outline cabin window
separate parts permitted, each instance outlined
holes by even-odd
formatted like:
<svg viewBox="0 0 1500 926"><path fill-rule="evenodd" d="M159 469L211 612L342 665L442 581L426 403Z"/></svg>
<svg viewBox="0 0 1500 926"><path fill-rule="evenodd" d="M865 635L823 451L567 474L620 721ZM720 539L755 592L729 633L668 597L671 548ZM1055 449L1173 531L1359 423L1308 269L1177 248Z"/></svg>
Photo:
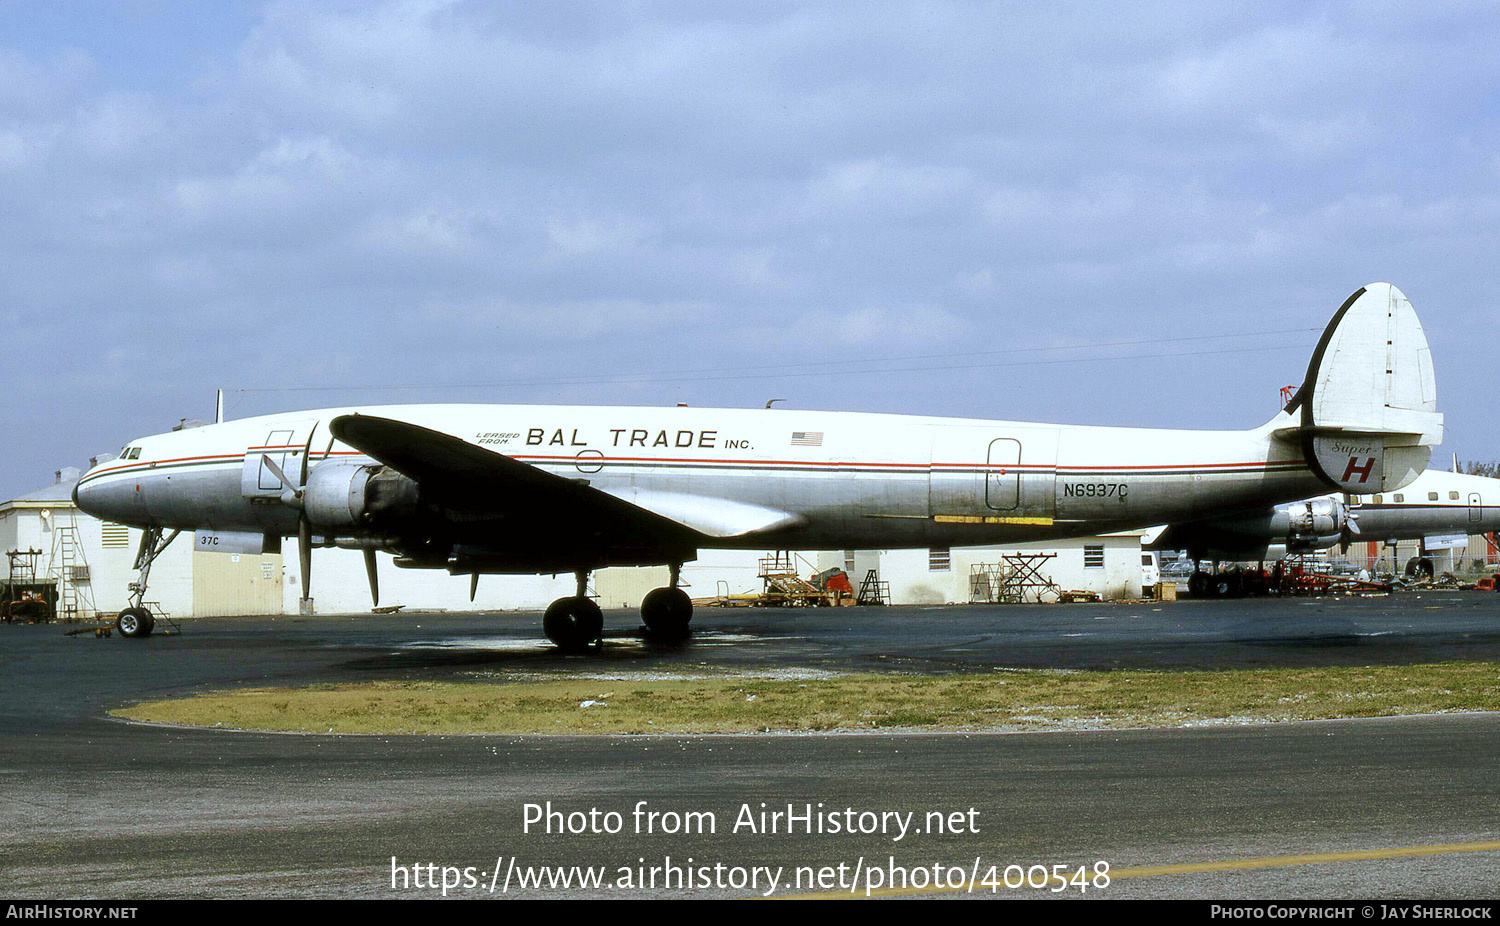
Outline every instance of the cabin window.
<svg viewBox="0 0 1500 926"><path fill-rule="evenodd" d="M1459 500L1460 496L1458 491L1451 491L1447 494L1450 500Z"/></svg>
<svg viewBox="0 0 1500 926"><path fill-rule="evenodd" d="M1084 568L1104 568L1104 551L1105 549L1103 545L1085 545L1083 549L1084 561Z"/></svg>
<svg viewBox="0 0 1500 926"><path fill-rule="evenodd" d="M947 548L931 548L929 551L929 571L934 572L943 572L950 571L951 567L951 551Z"/></svg>
<svg viewBox="0 0 1500 926"><path fill-rule="evenodd" d="M1428 493L1428 501L1436 501L1439 499L1439 495L1436 491Z"/></svg>
<svg viewBox="0 0 1500 926"><path fill-rule="evenodd" d="M1377 505L1381 504L1383 499L1381 495L1378 494L1374 496L1373 502Z"/></svg>
<svg viewBox="0 0 1500 926"><path fill-rule="evenodd" d="M1394 502L1399 503L1404 502L1404 494L1400 493L1396 493L1393 498Z"/></svg>

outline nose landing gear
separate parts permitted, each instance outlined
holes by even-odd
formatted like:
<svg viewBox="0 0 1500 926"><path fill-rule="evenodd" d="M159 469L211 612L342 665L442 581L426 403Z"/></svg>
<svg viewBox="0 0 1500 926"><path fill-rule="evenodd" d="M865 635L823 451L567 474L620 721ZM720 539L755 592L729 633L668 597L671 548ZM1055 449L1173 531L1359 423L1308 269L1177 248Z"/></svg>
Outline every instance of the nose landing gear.
<svg viewBox="0 0 1500 926"><path fill-rule="evenodd" d="M138 571L138 580L129 585L129 605L118 614L115 625L121 636L133 638L150 636L155 627L155 616L144 605L148 579L153 562L172 542L180 533L175 529L163 539L162 530L158 527L151 527L144 530L133 567Z"/></svg>

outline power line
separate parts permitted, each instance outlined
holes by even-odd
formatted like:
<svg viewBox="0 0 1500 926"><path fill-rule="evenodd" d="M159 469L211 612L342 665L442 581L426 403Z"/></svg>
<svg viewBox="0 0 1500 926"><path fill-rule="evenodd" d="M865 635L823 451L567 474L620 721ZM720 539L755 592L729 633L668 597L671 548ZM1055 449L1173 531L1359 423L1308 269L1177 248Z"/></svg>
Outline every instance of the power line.
<svg viewBox="0 0 1500 926"><path fill-rule="evenodd" d="M814 361L681 370L656 373L643 372L545 379L515 379L480 382L456 382L360 385L252 387L229 390L240 393L364 391L379 390L457 389L679 382L695 382L802 377L829 375L848 376L900 372L932 372L985 368L995 368L1245 353L1305 348L1303 344L1284 344L1261 347L1049 359L920 366L880 366L863 369L831 369L856 364L903 364L925 360L1067 351L1194 342L1313 332L1318 328L1298 328L1273 331L1105 342L1086 344L857 359Z"/></svg>

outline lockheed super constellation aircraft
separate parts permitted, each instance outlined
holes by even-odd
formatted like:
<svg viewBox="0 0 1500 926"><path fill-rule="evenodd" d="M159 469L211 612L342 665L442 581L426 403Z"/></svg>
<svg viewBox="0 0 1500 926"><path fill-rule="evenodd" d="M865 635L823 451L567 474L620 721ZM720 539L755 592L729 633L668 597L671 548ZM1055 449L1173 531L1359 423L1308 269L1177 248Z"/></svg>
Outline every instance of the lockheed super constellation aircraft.
<svg viewBox="0 0 1500 926"><path fill-rule="evenodd" d="M653 634L668 638L686 635L693 605L678 583L679 569L702 548L813 549L950 547L1080 536L1257 509L1327 491L1370 493L1398 489L1421 474L1443 433L1427 340L1415 313L1399 289L1377 282L1350 295L1323 332L1297 396L1269 422L1243 432L1137 429L871 414L785 410L477 405L425 405L343 408L268 415L145 437L85 474L74 493L80 508L98 517L145 528L137 564L144 571L177 530L210 531L241 552L278 549L282 536L298 536L303 593L309 596L310 549L318 545L363 548L374 594L376 550L393 553L398 567L443 568L456 575L574 572L578 595L553 602L544 615L545 634L562 649L583 649L601 636L602 614L586 593L588 573L605 566L669 565L671 584L645 596L642 620ZM141 607L142 582L119 624L127 636L150 633L151 615Z"/></svg>
<svg viewBox="0 0 1500 926"><path fill-rule="evenodd" d="M1500 479L1429 469L1401 490L1372 495L1330 494L1293 503L1170 525L1144 546L1151 550L1184 550L1191 559L1235 562L1276 560L1290 554L1302 554L1360 542L1420 540L1419 555L1407 563L1409 574L1433 576L1433 565L1426 552L1452 545L1470 536L1500 531ZM1233 594L1234 574L1216 576L1196 570L1188 586L1193 594Z"/></svg>

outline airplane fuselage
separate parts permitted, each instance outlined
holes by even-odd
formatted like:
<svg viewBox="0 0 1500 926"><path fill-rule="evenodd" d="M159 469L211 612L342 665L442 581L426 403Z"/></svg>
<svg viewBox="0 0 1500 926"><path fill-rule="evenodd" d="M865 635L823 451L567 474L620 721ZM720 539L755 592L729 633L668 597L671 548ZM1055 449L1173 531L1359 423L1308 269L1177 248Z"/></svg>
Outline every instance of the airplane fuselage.
<svg viewBox="0 0 1500 926"><path fill-rule="evenodd" d="M693 408L444 405L410 405L275 414L176 431L132 442L120 458L98 465L80 481L78 493L85 506L119 522L143 526L284 534L295 533L298 511L282 502L286 488L261 462L269 456L284 473L308 472L329 464L374 462L332 437L327 423L343 414L379 415L442 432L647 508L685 506L688 521L724 499L789 515L770 527L735 533L731 527L701 546L732 548L878 548L977 545L1107 532L1296 499L1325 489L1293 443L1270 439L1278 420L1250 431L1193 431L1072 426L863 413Z"/></svg>

